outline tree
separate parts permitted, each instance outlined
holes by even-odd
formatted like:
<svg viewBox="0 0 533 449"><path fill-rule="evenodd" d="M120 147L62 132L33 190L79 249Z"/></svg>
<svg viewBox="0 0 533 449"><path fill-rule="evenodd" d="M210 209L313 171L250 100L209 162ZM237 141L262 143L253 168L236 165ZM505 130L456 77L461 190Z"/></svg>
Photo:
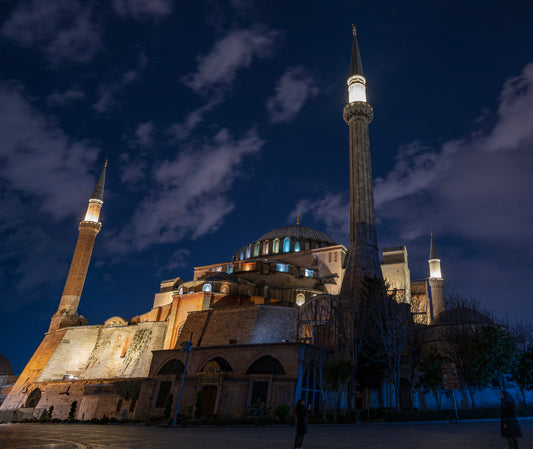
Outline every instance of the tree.
<svg viewBox="0 0 533 449"><path fill-rule="evenodd" d="M445 359L438 353L433 346L432 352L422 359L420 366L421 375L418 379L419 386L425 391L430 391L433 393L438 406L439 412L441 409L441 393L444 386L441 366Z"/></svg>
<svg viewBox="0 0 533 449"><path fill-rule="evenodd" d="M380 279L367 279L364 285L363 296L368 306L368 315L371 325L371 336L366 347L366 354L369 359L384 365L391 375L395 393L395 409L400 410L400 364L406 344L413 328L413 322L409 304L396 302L394 292L390 294L386 283Z"/></svg>
<svg viewBox="0 0 533 449"><path fill-rule="evenodd" d="M77 402L78 401L73 401L71 404L71 406L68 417L68 421L73 422L74 422L76 418Z"/></svg>
<svg viewBox="0 0 533 449"><path fill-rule="evenodd" d="M329 385L335 393L335 421L337 420L337 416L339 405L339 397L340 393L345 387L347 382L350 378L352 371L351 361L341 359L328 362L324 367L324 379L327 385Z"/></svg>
<svg viewBox="0 0 533 449"><path fill-rule="evenodd" d="M520 388L524 405L526 404L525 394L524 390L533 389L533 346L531 346L519 353L519 354L515 361L512 372L514 378Z"/></svg>

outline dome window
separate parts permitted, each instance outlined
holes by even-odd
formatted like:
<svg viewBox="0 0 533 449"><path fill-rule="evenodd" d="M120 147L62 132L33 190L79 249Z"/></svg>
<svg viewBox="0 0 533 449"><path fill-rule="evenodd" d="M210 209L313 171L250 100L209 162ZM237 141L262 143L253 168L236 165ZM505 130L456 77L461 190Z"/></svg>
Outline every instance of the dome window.
<svg viewBox="0 0 533 449"><path fill-rule="evenodd" d="M269 253L269 242L268 240L264 242L263 243L263 255L268 255Z"/></svg>
<svg viewBox="0 0 533 449"><path fill-rule="evenodd" d="M290 238L288 237L284 239L283 244L283 252L290 252Z"/></svg>
<svg viewBox="0 0 533 449"><path fill-rule="evenodd" d="M304 304L305 302L305 295L302 293L298 293L296 297L296 305L300 306Z"/></svg>
<svg viewBox="0 0 533 449"><path fill-rule="evenodd" d="M232 274L233 272L234 266L229 264L226 267L226 273L228 274Z"/></svg>
<svg viewBox="0 0 533 449"><path fill-rule="evenodd" d="M275 239L273 243L273 253L279 253L279 249L280 243L279 239Z"/></svg>
<svg viewBox="0 0 533 449"><path fill-rule="evenodd" d="M256 243L254 247L253 254L254 257L258 257L259 256L260 244L258 243Z"/></svg>
<svg viewBox="0 0 533 449"><path fill-rule="evenodd" d="M246 257L248 260L251 256L251 246L248 246L246 249Z"/></svg>
<svg viewBox="0 0 533 449"><path fill-rule="evenodd" d="M241 249L240 254L239 260L243 260L244 258L244 251L242 250Z"/></svg>
<svg viewBox="0 0 533 449"><path fill-rule="evenodd" d="M204 284L204 285L202 289L202 291L207 292L211 292L212 290L212 285L208 283Z"/></svg>
<svg viewBox="0 0 533 449"><path fill-rule="evenodd" d="M300 250L300 241L298 240L296 240L294 246L294 250L295 252L299 252Z"/></svg>

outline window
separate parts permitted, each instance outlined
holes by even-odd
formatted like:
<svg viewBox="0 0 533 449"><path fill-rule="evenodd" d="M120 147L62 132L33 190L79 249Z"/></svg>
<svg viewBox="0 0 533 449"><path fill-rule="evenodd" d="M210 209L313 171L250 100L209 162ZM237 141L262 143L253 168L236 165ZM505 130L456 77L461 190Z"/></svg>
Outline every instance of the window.
<svg viewBox="0 0 533 449"><path fill-rule="evenodd" d="M294 250L295 252L299 252L300 250L300 241L298 240L296 240L294 246Z"/></svg>
<svg viewBox="0 0 533 449"><path fill-rule="evenodd" d="M251 257L251 246L248 246L246 249L246 257L247 259Z"/></svg>
<svg viewBox="0 0 533 449"><path fill-rule="evenodd" d="M289 252L290 250L290 237L289 239L288 237L284 239L283 246L283 252Z"/></svg>
<svg viewBox="0 0 533 449"><path fill-rule="evenodd" d="M183 287L180 287L178 291L178 293L179 295L183 295L184 291Z"/></svg>
<svg viewBox="0 0 533 449"><path fill-rule="evenodd" d="M222 285L220 289L220 292L224 294L228 294L229 293L229 289L228 285Z"/></svg>
<svg viewBox="0 0 533 449"><path fill-rule="evenodd" d="M302 293L298 293L296 297L296 305L300 306L304 304L305 302L305 295Z"/></svg>
<svg viewBox="0 0 533 449"><path fill-rule="evenodd" d="M258 257L259 256L260 244L258 243L256 243L254 247L253 255L254 257Z"/></svg>
<svg viewBox="0 0 533 449"><path fill-rule="evenodd" d="M284 369L281 363L276 359L272 357L267 355L259 358L254 362L250 366L246 372L246 375L255 374L285 375Z"/></svg>
<svg viewBox="0 0 533 449"><path fill-rule="evenodd" d="M332 256L331 252L329 253L328 254L328 262L331 263L332 261Z"/></svg>
<svg viewBox="0 0 533 449"><path fill-rule="evenodd" d="M204 284L204 285L202 289L205 292L211 292L212 290L212 285L208 283Z"/></svg>
<svg viewBox="0 0 533 449"><path fill-rule="evenodd" d="M226 273L231 274L233 273L234 266L228 264L226 267Z"/></svg>
<svg viewBox="0 0 533 449"><path fill-rule="evenodd" d="M314 272L313 270L305 269L304 273L305 277L312 277L314 276Z"/></svg>
<svg viewBox="0 0 533 449"><path fill-rule="evenodd" d="M165 402L167 397L170 393L172 382L170 381L164 381L162 382L161 382L159 391L156 403L156 407L164 407Z"/></svg>
<svg viewBox="0 0 533 449"><path fill-rule="evenodd" d="M268 240L264 242L263 243L263 253L264 255L268 255L269 253L269 242Z"/></svg>
<svg viewBox="0 0 533 449"><path fill-rule="evenodd" d="M219 266L212 269L214 270L212 271L217 272L222 272L222 266Z"/></svg>
<svg viewBox="0 0 533 449"><path fill-rule="evenodd" d="M334 255L334 262L337 262L338 260L338 255L337 251Z"/></svg>
<svg viewBox="0 0 533 449"><path fill-rule="evenodd" d="M288 272L288 264L277 263L276 266L276 270L279 272Z"/></svg>
<svg viewBox="0 0 533 449"><path fill-rule="evenodd" d="M244 251L242 250L241 249L240 254L239 260L243 260L244 258Z"/></svg>
<svg viewBox="0 0 533 449"><path fill-rule="evenodd" d="M279 239L275 239L273 242L273 253L279 253L279 243L280 245Z"/></svg>
<svg viewBox="0 0 533 449"><path fill-rule="evenodd" d="M309 241L305 241L305 242L304 246L305 250L309 250L310 248L310 243Z"/></svg>

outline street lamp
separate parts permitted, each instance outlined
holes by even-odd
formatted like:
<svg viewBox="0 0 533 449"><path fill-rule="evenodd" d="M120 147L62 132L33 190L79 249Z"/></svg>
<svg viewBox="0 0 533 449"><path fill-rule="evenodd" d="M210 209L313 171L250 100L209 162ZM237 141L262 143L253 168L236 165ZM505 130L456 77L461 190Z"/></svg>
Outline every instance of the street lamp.
<svg viewBox="0 0 533 449"><path fill-rule="evenodd" d="M175 427L177 419L184 387L185 378L186 376L189 358L190 353L192 346L192 338L193 334L191 331L190 339L182 343L181 352L187 351L186 361L182 378L181 386L176 409L172 425L172 427Z"/></svg>

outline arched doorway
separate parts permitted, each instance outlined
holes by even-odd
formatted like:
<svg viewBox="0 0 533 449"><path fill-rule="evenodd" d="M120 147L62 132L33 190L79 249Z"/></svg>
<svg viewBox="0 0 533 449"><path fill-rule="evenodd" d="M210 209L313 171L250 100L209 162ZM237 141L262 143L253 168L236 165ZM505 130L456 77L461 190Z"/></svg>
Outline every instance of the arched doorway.
<svg viewBox="0 0 533 449"><path fill-rule="evenodd" d="M218 385L204 385L202 388L205 394L204 399L204 405L203 416L210 416L215 414L215 408L218 390Z"/></svg>
<svg viewBox="0 0 533 449"><path fill-rule="evenodd" d="M41 398L41 391L38 387L31 392L26 401L25 406L27 408L35 408L40 400Z"/></svg>

